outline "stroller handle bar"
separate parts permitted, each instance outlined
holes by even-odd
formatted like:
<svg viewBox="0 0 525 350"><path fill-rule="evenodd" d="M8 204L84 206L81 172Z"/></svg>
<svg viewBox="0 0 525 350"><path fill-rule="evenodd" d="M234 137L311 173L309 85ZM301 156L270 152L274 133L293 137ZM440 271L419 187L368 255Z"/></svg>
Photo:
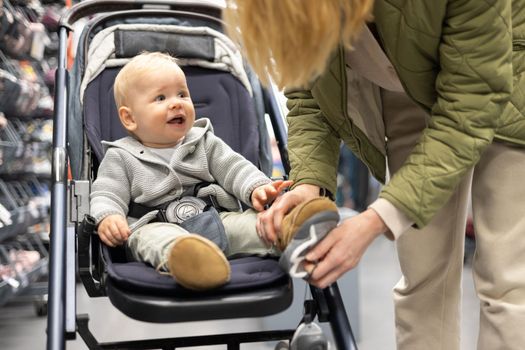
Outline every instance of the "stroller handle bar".
<svg viewBox="0 0 525 350"><path fill-rule="evenodd" d="M220 2L212 0L199 0L198 2L190 0L87 0L76 4L63 14L59 22L59 28L64 27L71 30L74 23L82 18L97 14L110 12L149 8L154 9L186 10L212 16L216 18L220 18L223 7Z"/></svg>

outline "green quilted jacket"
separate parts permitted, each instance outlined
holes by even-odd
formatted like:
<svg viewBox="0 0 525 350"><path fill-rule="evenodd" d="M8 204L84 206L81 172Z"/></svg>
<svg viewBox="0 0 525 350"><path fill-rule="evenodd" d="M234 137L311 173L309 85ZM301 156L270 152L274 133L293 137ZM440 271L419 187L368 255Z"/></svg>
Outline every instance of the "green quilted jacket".
<svg viewBox="0 0 525 350"><path fill-rule="evenodd" d="M525 78L522 73L525 69L525 0L377 0L374 9L374 19L385 51L393 64L407 94L431 115L430 122L405 164L382 189L380 195L401 210L420 227L427 224L440 207L444 205L465 173L477 162L485 148L494 140L525 146ZM287 90L288 100L289 153L292 169L290 175L296 186L303 183L317 184L335 193L339 146L341 138L366 165L378 180L385 182L386 166L384 151L374 146L352 120L347 110L347 78L345 72L344 49L340 48L335 53L327 71L306 90Z"/></svg>

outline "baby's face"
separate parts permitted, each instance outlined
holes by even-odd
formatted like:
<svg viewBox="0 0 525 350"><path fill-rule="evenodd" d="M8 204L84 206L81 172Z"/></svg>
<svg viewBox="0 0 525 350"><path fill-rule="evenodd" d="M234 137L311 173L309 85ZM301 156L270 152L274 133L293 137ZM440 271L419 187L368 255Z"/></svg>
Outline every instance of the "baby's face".
<svg viewBox="0 0 525 350"><path fill-rule="evenodd" d="M177 65L166 65L156 70L141 74L136 80L136 85L130 88L130 96L126 97L127 106L133 118L134 122L130 131L146 146L156 148L166 148L174 146L191 128L195 120L195 111L183 71Z"/></svg>

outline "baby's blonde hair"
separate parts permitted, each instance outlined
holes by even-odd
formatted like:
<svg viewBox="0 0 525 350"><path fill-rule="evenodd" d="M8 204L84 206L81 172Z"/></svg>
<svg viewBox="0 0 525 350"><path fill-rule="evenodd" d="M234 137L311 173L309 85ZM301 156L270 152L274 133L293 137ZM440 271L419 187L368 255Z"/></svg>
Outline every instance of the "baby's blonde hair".
<svg viewBox="0 0 525 350"><path fill-rule="evenodd" d="M373 0L226 0L227 4L223 17L227 24L229 35L239 42L252 66L263 82L267 84L268 74L280 88L304 86L323 72L334 49L342 42L349 47L367 20L371 19Z"/></svg>
<svg viewBox="0 0 525 350"><path fill-rule="evenodd" d="M147 52L145 51L134 57L127 63L124 66L116 76L114 84L114 96L117 109L126 104L126 98L129 92L130 87L132 87L143 74L150 72L154 70L158 70L167 65L175 65L179 67L177 59L169 54L158 52Z"/></svg>

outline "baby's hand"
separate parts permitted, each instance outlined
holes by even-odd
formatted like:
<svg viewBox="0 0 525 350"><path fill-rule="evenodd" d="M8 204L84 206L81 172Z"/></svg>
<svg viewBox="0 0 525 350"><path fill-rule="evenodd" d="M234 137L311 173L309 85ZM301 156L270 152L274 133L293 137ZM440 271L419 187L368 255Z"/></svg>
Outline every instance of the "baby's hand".
<svg viewBox="0 0 525 350"><path fill-rule="evenodd" d="M251 199L253 208L259 211L263 211L266 204L270 204L287 188L293 184L293 181L289 180L278 180L269 184L261 186L255 189L252 193Z"/></svg>
<svg viewBox="0 0 525 350"><path fill-rule="evenodd" d="M101 221L98 227L98 234L103 243L111 247L119 246L126 242L131 232L128 225L126 218L121 215L116 214L108 216Z"/></svg>

